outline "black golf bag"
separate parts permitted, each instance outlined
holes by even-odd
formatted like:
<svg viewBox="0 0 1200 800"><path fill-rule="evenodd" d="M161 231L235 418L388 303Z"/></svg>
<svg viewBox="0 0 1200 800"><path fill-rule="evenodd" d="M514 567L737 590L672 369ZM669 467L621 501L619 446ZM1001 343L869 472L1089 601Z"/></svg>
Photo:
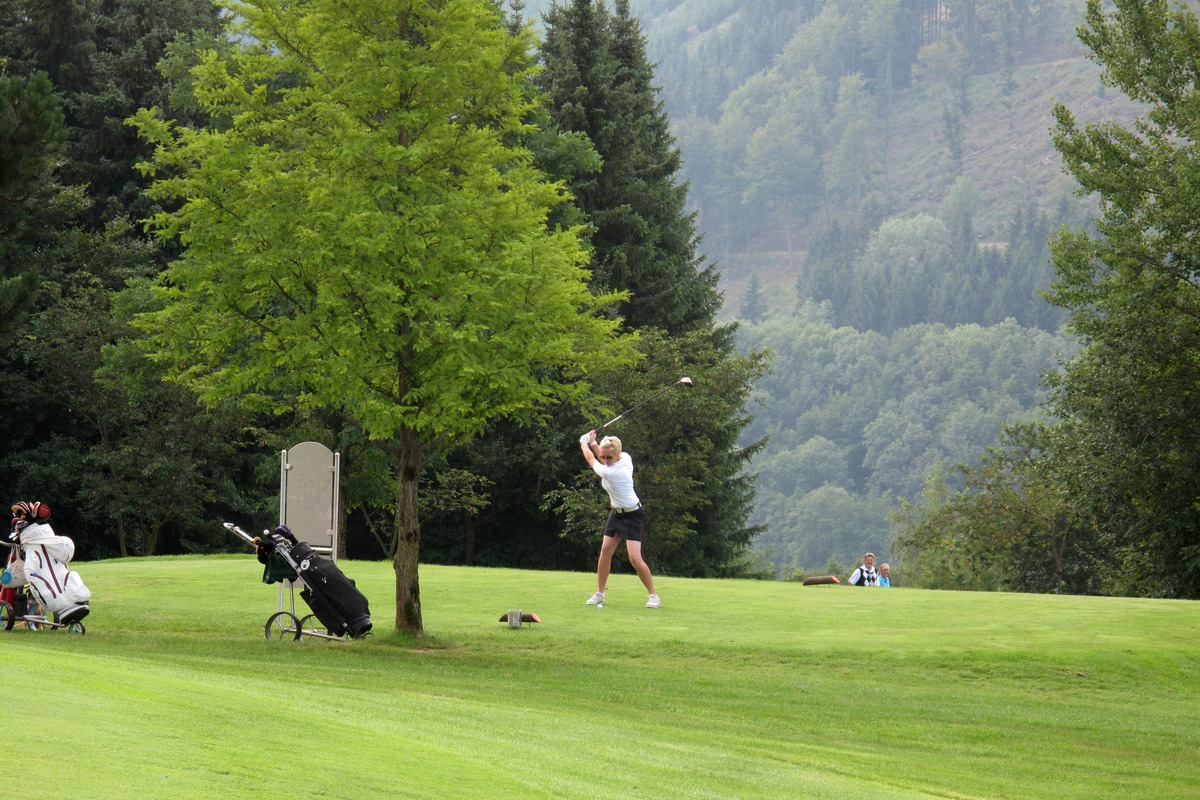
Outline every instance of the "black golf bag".
<svg viewBox="0 0 1200 800"><path fill-rule="evenodd" d="M347 634L354 638L359 638L369 632L372 626L367 598L358 590L354 581L344 575L334 562L317 555L308 544L301 542L291 548L290 554L297 564L296 569L306 588L301 590L301 596L321 622L335 635Z"/></svg>
<svg viewBox="0 0 1200 800"><path fill-rule="evenodd" d="M270 583L298 576L304 586L299 594L332 636L348 635L352 638L360 638L369 632L372 626L367 598L358 590L354 581L346 576L334 562L321 556L307 543L297 541L283 525L269 539L261 540L258 546L260 561L266 556L263 582Z"/></svg>

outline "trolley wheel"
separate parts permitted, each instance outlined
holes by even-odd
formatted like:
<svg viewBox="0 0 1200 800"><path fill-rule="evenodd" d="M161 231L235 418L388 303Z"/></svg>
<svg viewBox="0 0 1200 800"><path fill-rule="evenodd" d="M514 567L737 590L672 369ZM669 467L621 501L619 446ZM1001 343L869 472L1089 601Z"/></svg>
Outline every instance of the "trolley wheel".
<svg viewBox="0 0 1200 800"><path fill-rule="evenodd" d="M305 632L323 633L328 635L329 631L322 624L315 614L309 614L301 619L300 626L301 630Z"/></svg>
<svg viewBox="0 0 1200 800"><path fill-rule="evenodd" d="M86 634L86 628L82 622L71 622L66 627L68 634L77 634L82 635Z"/></svg>
<svg viewBox="0 0 1200 800"><path fill-rule="evenodd" d="M5 630L12 630L15 624L15 619L12 605L6 601L0 601L0 618L3 622Z"/></svg>
<svg viewBox="0 0 1200 800"><path fill-rule="evenodd" d="M265 635L268 640L279 641L286 641L289 637L292 641L299 640L301 633L301 628L298 620L292 612L282 611L271 616L265 626Z"/></svg>

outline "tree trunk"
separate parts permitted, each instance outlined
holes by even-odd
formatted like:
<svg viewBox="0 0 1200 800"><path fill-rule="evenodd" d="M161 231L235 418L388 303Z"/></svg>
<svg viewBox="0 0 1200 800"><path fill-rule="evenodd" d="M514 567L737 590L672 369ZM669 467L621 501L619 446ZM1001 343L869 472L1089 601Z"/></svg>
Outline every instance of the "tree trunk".
<svg viewBox="0 0 1200 800"><path fill-rule="evenodd" d="M476 539L476 527L474 521L474 515L472 511L468 509L463 509L462 516L466 542L465 546L464 565L469 566L474 566L475 561Z"/></svg>
<svg viewBox="0 0 1200 800"><path fill-rule="evenodd" d="M418 571L420 534L417 505L419 466L419 439L413 431L405 429L398 434L399 462L397 473L397 490L395 518L395 532L396 550L393 563L396 579L396 630L422 637L423 629Z"/></svg>
<svg viewBox="0 0 1200 800"><path fill-rule="evenodd" d="M141 555L147 557L155 555L159 534L163 525L166 521L158 516L151 522L147 540L142 544L141 551Z"/></svg>
<svg viewBox="0 0 1200 800"><path fill-rule="evenodd" d="M123 514L118 514L116 522L120 557L125 558L129 557L126 528Z"/></svg>

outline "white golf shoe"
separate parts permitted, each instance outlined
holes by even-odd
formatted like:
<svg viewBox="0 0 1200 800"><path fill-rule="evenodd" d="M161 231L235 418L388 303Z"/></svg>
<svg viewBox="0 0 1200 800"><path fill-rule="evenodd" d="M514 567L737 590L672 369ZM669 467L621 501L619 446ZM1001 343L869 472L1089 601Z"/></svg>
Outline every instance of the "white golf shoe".
<svg viewBox="0 0 1200 800"><path fill-rule="evenodd" d="M603 605L605 597L604 593L598 591L591 596L586 602L587 605Z"/></svg>
<svg viewBox="0 0 1200 800"><path fill-rule="evenodd" d="M648 608L659 608L661 605L661 601L660 597L656 594L650 594L646 606Z"/></svg>

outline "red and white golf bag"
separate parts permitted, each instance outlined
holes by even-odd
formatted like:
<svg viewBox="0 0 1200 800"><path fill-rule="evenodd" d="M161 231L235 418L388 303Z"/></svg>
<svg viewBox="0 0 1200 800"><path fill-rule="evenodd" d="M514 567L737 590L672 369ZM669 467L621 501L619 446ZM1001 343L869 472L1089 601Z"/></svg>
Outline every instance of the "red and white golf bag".
<svg viewBox="0 0 1200 800"><path fill-rule="evenodd" d="M90 592L77 572L69 569L68 563L75 553L75 544L69 537L56 535L48 523L26 525L20 532L19 540L23 555L24 576L34 597L43 604L47 613L54 613L56 621L63 622L76 621L87 615Z"/></svg>

